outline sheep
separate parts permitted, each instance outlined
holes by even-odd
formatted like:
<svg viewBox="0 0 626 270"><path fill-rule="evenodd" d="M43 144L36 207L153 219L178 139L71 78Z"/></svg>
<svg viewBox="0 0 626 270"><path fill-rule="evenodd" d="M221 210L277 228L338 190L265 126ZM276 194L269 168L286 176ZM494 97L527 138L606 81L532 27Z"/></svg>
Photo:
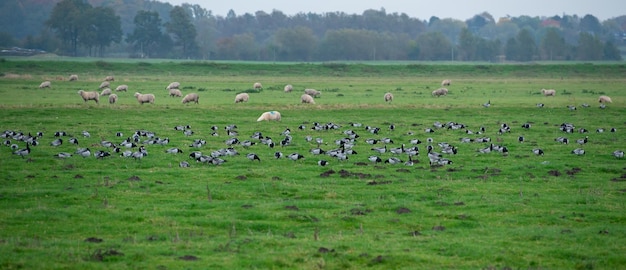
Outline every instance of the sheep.
<svg viewBox="0 0 626 270"><path fill-rule="evenodd" d="M166 90L177 89L179 89L180 85L180 83L178 82L173 82L169 84L166 88Z"/></svg>
<svg viewBox="0 0 626 270"><path fill-rule="evenodd" d="M196 102L194 103L198 104L199 97L198 94L194 93L189 93L182 99L182 103L185 104L191 102Z"/></svg>
<svg viewBox="0 0 626 270"><path fill-rule="evenodd" d="M122 91L127 92L128 88L128 85L120 85L116 87L115 91Z"/></svg>
<svg viewBox="0 0 626 270"><path fill-rule="evenodd" d="M441 86L450 86L451 84L451 80L447 79L446 79L442 81Z"/></svg>
<svg viewBox="0 0 626 270"><path fill-rule="evenodd" d="M97 91L87 92L83 90L79 90L78 93L83 99L85 103L86 102L89 100L93 100L97 103L99 103L99 94Z"/></svg>
<svg viewBox="0 0 626 270"><path fill-rule="evenodd" d="M603 95L599 97L598 102L601 103L612 103L612 101L610 97L605 95Z"/></svg>
<svg viewBox="0 0 626 270"><path fill-rule="evenodd" d="M178 89L169 89L169 96L172 97L182 97L182 92Z"/></svg>
<svg viewBox="0 0 626 270"><path fill-rule="evenodd" d="M312 97L315 97L316 98L321 95L321 92L314 89L306 89L304 90L305 94L306 94Z"/></svg>
<svg viewBox="0 0 626 270"><path fill-rule="evenodd" d="M104 80L104 81L108 81L108 82L116 80L114 78L114 76L106 76Z"/></svg>
<svg viewBox="0 0 626 270"><path fill-rule="evenodd" d="M384 101L387 102L391 102L393 99L393 94L388 92L389 93L385 93L384 97Z"/></svg>
<svg viewBox="0 0 626 270"><path fill-rule="evenodd" d="M39 88L50 88L51 86L51 82L49 81L46 81L42 82L39 86Z"/></svg>
<svg viewBox="0 0 626 270"><path fill-rule="evenodd" d="M238 93L235 98L234 103L247 102L249 99L249 95L246 93Z"/></svg>
<svg viewBox="0 0 626 270"><path fill-rule="evenodd" d="M141 104L145 103L149 103L154 104L155 96L152 94L142 94L138 92L137 91L134 95L137 99L137 101Z"/></svg>
<svg viewBox="0 0 626 270"><path fill-rule="evenodd" d="M105 81L101 83L99 87L99 89L107 88L110 87L110 82L106 81Z"/></svg>
<svg viewBox="0 0 626 270"><path fill-rule="evenodd" d="M554 89L542 89L541 92L544 96L555 96L556 92Z"/></svg>
<svg viewBox="0 0 626 270"><path fill-rule="evenodd" d="M116 102L118 98L119 97L115 94L111 94L109 97L109 103L112 104L116 103Z"/></svg>
<svg viewBox="0 0 626 270"><path fill-rule="evenodd" d="M257 120L257 122L262 121L271 121L269 120L279 121L281 120L281 116L280 112L276 111L268 111L261 114L261 115Z"/></svg>
<svg viewBox="0 0 626 270"><path fill-rule="evenodd" d="M307 94L303 94L301 97L301 103L304 103L315 104L315 101L313 97Z"/></svg>
<svg viewBox="0 0 626 270"><path fill-rule="evenodd" d="M107 96L112 94L112 92L110 88L105 88L105 90L104 88L100 94L102 96Z"/></svg>
<svg viewBox="0 0 626 270"><path fill-rule="evenodd" d="M253 88L256 90L258 90L262 89L262 84L260 82L256 82L253 84Z"/></svg>
<svg viewBox="0 0 626 270"><path fill-rule="evenodd" d="M448 89L446 88L440 88L436 90L435 89L432 93L432 96L434 96L438 97L443 95L444 96L448 94Z"/></svg>
<svg viewBox="0 0 626 270"><path fill-rule="evenodd" d="M77 81L78 79L78 75L74 74L73 74L69 76L69 81Z"/></svg>
<svg viewBox="0 0 626 270"><path fill-rule="evenodd" d="M293 86L289 84L287 85L285 85L284 90L285 93L289 93L292 92L293 88Z"/></svg>

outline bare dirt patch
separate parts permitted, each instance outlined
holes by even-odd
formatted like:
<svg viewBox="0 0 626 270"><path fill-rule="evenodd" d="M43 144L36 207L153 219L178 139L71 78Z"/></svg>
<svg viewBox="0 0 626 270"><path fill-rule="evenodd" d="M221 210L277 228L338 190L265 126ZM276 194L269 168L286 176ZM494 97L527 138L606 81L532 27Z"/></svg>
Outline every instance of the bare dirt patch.
<svg viewBox="0 0 626 270"><path fill-rule="evenodd" d="M103 242L103 239L95 237L89 237L85 239L85 242L94 243L99 243Z"/></svg>
<svg viewBox="0 0 626 270"><path fill-rule="evenodd" d="M404 207L401 207L397 209L396 212L398 214L405 214L413 212L409 209Z"/></svg>
<svg viewBox="0 0 626 270"><path fill-rule="evenodd" d="M199 260L199 258L195 256L191 255L186 255L179 257L180 260L189 261L194 261Z"/></svg>
<svg viewBox="0 0 626 270"><path fill-rule="evenodd" d="M549 175L557 177L562 175L562 173L560 171L556 170L552 170L548 171L548 173Z"/></svg>
<svg viewBox="0 0 626 270"><path fill-rule="evenodd" d="M126 180L133 181L141 181L141 179L137 176L132 176L130 177Z"/></svg>
<svg viewBox="0 0 626 270"><path fill-rule="evenodd" d="M375 185L390 184L393 182L389 180L387 181L378 181L378 182L374 180L372 181L370 181L366 184L369 185Z"/></svg>

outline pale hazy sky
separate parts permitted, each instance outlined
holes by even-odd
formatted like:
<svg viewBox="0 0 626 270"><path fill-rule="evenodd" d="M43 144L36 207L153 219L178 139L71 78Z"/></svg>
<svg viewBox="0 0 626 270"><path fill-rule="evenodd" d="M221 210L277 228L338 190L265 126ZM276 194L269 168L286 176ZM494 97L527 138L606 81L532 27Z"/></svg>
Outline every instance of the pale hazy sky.
<svg viewBox="0 0 626 270"><path fill-rule="evenodd" d="M294 15L300 12L322 13L340 11L350 14L360 14L367 9L379 10L382 6L388 13L405 13L410 16L423 20L427 20L432 16L465 20L485 11L489 12L496 20L507 15L515 17L522 15L536 16L575 15L582 17L587 14L594 15L601 21L626 14L626 1L622 0L519 0L515 1L507 0L317 0L313 1L297 0L157 0L177 5L184 3L197 4L206 9L212 11L214 15L225 16L231 8L238 16L247 13L253 14L260 10L270 13L275 9L281 11L287 15Z"/></svg>

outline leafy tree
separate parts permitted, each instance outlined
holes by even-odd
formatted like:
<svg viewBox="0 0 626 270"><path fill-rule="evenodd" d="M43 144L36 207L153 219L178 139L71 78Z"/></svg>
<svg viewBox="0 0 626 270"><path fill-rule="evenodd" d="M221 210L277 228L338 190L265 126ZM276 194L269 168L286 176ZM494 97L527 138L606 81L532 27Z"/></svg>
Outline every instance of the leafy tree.
<svg viewBox="0 0 626 270"><path fill-rule="evenodd" d="M439 32L445 36L453 44L457 44L459 36L462 30L467 27L465 22L459 20L447 18L446 19L436 20L433 24L429 26L428 31L431 32Z"/></svg>
<svg viewBox="0 0 626 270"><path fill-rule="evenodd" d="M514 38L509 38L506 43L505 50L505 55L507 60L515 61L519 59L518 53L519 49L518 41Z"/></svg>
<svg viewBox="0 0 626 270"><path fill-rule="evenodd" d="M604 53L604 48L600 40L595 36L589 33L585 32L581 32L579 36L578 45L576 52L578 60L587 61L593 61L602 60Z"/></svg>
<svg viewBox="0 0 626 270"><path fill-rule="evenodd" d="M519 27L515 24L509 21L504 21L497 24L488 24L481 28L478 33L478 36L491 40L498 40L503 43L507 41L510 38L514 38L519 31Z"/></svg>
<svg viewBox="0 0 626 270"><path fill-rule="evenodd" d="M115 15L114 10L108 7L98 7L87 10L80 18L83 24L79 31L81 43L90 48L95 47L98 55L102 57L104 54L104 49L109 46L114 42L119 43L121 40L122 34L120 17Z"/></svg>
<svg viewBox="0 0 626 270"><path fill-rule="evenodd" d="M314 52L317 40L310 28L302 27L290 28L292 29L283 28L278 30L275 35L274 39L276 46L278 58L279 60L296 61L306 61L311 60Z"/></svg>
<svg viewBox="0 0 626 270"><path fill-rule="evenodd" d="M80 31L83 26L84 16L81 15L84 14L93 7L86 2L81 0L64 0L56 4L49 19L45 22L49 27L54 30L59 38L69 50L70 54L76 56L78 52L79 36Z"/></svg>
<svg viewBox="0 0 626 270"><path fill-rule="evenodd" d="M612 41L607 41L604 46L604 60L612 60L621 61L622 59L621 54L619 50Z"/></svg>
<svg viewBox="0 0 626 270"><path fill-rule="evenodd" d="M460 34L459 41L458 59L462 61L470 61L475 60L475 56L477 44L478 40L477 39L468 28L463 28Z"/></svg>
<svg viewBox="0 0 626 270"><path fill-rule="evenodd" d="M551 27L547 29L547 30L541 42L541 46L542 58L546 60L564 60L566 51L567 51L567 47L564 38L560 36L556 28Z"/></svg>
<svg viewBox="0 0 626 270"><path fill-rule="evenodd" d="M435 61L442 60L452 60L452 45L449 39L445 35L440 32L428 32L421 35L417 37L417 45L419 48L419 60Z"/></svg>
<svg viewBox="0 0 626 270"><path fill-rule="evenodd" d="M532 61L537 51L537 47L534 39L529 29L523 28L518 34L516 38L517 44L517 60L522 61Z"/></svg>
<svg viewBox="0 0 626 270"><path fill-rule="evenodd" d="M11 47L18 43L17 42L11 34L7 32L0 32L0 47Z"/></svg>
<svg viewBox="0 0 626 270"><path fill-rule="evenodd" d="M580 21L580 22L579 26L581 31L597 34L601 33L602 27L602 26L599 21L595 16L588 14L587 13Z"/></svg>
<svg viewBox="0 0 626 270"><path fill-rule="evenodd" d="M181 56L185 58L193 58L197 50L197 45L195 39L197 34L195 26L192 24L190 16L181 6L175 6L170 12L170 22L166 23L166 27L168 32L175 36L175 44L178 44L182 49Z"/></svg>
<svg viewBox="0 0 626 270"><path fill-rule="evenodd" d="M158 13L154 11L139 11L134 18L135 29L131 34L127 36L127 42L131 43L135 50L140 52L141 57L153 57L156 53L159 47L159 43L163 37L163 33L161 31L162 23Z"/></svg>

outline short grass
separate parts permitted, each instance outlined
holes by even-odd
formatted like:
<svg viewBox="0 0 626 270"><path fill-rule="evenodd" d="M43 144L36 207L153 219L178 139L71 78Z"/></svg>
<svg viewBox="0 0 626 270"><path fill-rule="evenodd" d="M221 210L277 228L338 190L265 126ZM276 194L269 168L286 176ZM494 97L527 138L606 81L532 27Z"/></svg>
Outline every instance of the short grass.
<svg viewBox="0 0 626 270"><path fill-rule="evenodd" d="M0 269L73 268L77 269L178 268L403 269L478 268L617 269L625 266L626 161L612 156L613 150L626 150L626 98L622 65L449 65L286 64L182 63L131 63L6 60L0 63L0 129L43 135L28 157L20 158L7 146L0 147ZM170 139L169 145L146 145L149 155L140 160L119 157L58 159L52 156L60 152L74 152L78 147L112 151L99 145L101 140L120 142L137 130L147 130ZM257 131L279 142L286 127L291 129L292 145L270 148L259 143L249 148L234 146L240 153L219 166L197 163L187 156L193 150L207 153L227 147L225 125L236 124L239 140L248 140ZM391 137L391 149L418 137L422 142L415 166L373 164L366 158L374 153L364 139ZM114 86L128 83L130 91L121 93L117 104L83 102L75 91L96 89L105 75L115 74ZM308 153L318 144L304 140L307 135L323 139L322 149L331 150L349 128L357 132L356 153L344 161ZM427 138L432 138L436 150L442 141L458 147L458 154L447 156L454 164L430 167L426 152ZM181 81L183 93L195 92L200 95L200 104L180 104L180 98L169 98L164 86L173 81ZM509 154L477 152L488 143L460 143L461 138L490 137L494 144L507 146ZM476 133L482 125L486 133L467 135L464 130L440 129L425 133L436 122L460 122ZM79 140L79 146L66 143L58 147L49 146L56 131L65 131ZM316 88L323 93L314 106L298 103L304 88ZM266 110L279 110L283 116L282 122L256 122L256 118ZM454 80L448 96L435 98L430 95L446 77ZM155 93L156 104L139 105L132 96L134 92ZM298 161L274 158L274 152L300 153L306 157ZM561 123L570 123L590 133L564 133L558 129ZM310 128L316 123L337 123L340 129L316 131ZM614 98L605 110L598 108L597 98L602 93ZM234 95L240 92L250 92L250 102L234 105ZM557 97L541 97L540 88L556 88ZM173 127L188 124L195 133L188 137ZM207 145L197 149L188 146L196 139L206 139ZM385 105L382 97L386 91L395 94L394 102ZM52 89L38 89L39 82L52 79ZM77 72L79 82L56 79ZM183 148L184 154L165 154L169 147ZM247 160L245 154L254 152L261 158L261 162ZM497 133L504 122L511 126L511 133ZM255 80L265 85L259 93L251 89ZM567 146L554 141L561 135L572 141ZM364 126L380 127L380 134L369 133ZM585 156L572 155L572 149L585 148ZM286 83L294 85L294 93L282 92ZM534 156L532 148L543 148L545 156ZM190 161L191 168L179 168L179 161ZM330 161L326 168L316 165L321 158ZM589 136L588 144L579 145L574 141ZM218 136L211 136L213 126L219 126ZM88 139L81 135L83 129L92 133ZM531 129L520 128L523 123L531 123ZM569 105L578 106L574 112L565 107ZM9 139L23 148L25 143ZM490 109L481 105L491 100Z"/></svg>

